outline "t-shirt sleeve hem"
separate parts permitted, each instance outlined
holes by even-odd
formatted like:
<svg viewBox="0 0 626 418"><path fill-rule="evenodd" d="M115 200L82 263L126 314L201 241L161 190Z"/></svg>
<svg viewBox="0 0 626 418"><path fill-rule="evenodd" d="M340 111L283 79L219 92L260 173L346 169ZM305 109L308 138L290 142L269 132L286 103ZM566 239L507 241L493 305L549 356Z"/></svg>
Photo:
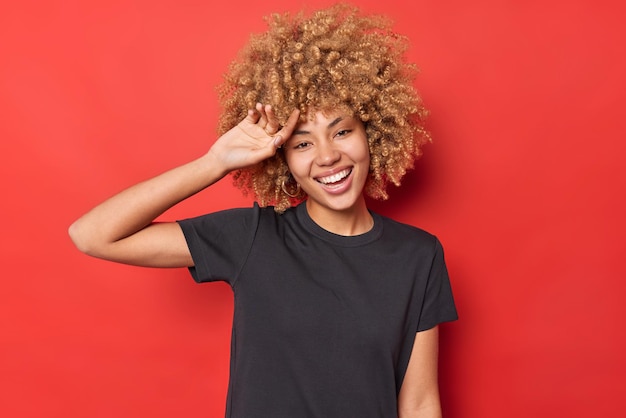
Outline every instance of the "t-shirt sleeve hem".
<svg viewBox="0 0 626 418"><path fill-rule="evenodd" d="M452 322L458 320L458 314L454 313L439 318L435 320L427 321L423 323L420 323L417 329L417 332L425 331L431 329L440 324L448 322Z"/></svg>
<svg viewBox="0 0 626 418"><path fill-rule="evenodd" d="M202 278L210 276L210 270L204 259L197 257L198 252L193 250L200 240L195 230L190 223L184 220L177 221L181 228L191 254L194 265L187 268L189 272L196 283L202 283L206 281Z"/></svg>

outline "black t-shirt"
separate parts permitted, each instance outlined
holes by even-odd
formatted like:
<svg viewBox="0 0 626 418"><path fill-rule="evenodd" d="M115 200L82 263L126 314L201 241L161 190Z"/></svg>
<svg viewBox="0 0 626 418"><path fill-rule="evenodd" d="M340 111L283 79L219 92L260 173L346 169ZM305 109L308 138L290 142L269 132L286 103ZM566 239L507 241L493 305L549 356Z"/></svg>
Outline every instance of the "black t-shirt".
<svg viewBox="0 0 626 418"><path fill-rule="evenodd" d="M373 213L374 228L359 236L340 236L322 229L308 216L305 203L277 215L272 208L260 208L255 204L253 208L234 209L180 221L195 264L189 271L197 282L223 280L230 284L234 293L234 314L231 347L231 364L226 417L231 418L347 418L397 418L397 398L408 363L416 332L429 329L441 322L455 320L457 316L441 246L436 237L422 230Z"/></svg>

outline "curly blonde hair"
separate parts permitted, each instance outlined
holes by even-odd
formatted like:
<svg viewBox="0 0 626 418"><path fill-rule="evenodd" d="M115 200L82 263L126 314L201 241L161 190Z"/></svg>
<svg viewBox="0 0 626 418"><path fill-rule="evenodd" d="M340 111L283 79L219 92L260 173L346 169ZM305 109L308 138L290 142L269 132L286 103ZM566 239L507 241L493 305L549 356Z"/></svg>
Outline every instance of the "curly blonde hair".
<svg viewBox="0 0 626 418"><path fill-rule="evenodd" d="M401 179L421 154L422 145L431 140L423 124L427 112L413 85L417 67L402 60L408 45L407 38L392 32L389 18L377 15L363 16L357 7L345 4L338 4L307 16L302 12L294 16L288 14L274 14L265 18L269 27L266 32L252 35L249 42L230 66L218 91L223 110L218 123L218 131L220 135L237 125L257 103L271 104L281 125L285 123L293 109L300 109L301 118L306 118L309 110L320 111L342 110L363 121L368 139L370 154L370 171L364 192L372 198L388 199L386 189L390 181L398 187ZM234 184L246 194L253 193L260 206L273 205L278 213L307 198L302 192L294 197L287 194L281 186L289 182L290 174L283 152L279 150L275 156L256 165L233 173Z"/></svg>

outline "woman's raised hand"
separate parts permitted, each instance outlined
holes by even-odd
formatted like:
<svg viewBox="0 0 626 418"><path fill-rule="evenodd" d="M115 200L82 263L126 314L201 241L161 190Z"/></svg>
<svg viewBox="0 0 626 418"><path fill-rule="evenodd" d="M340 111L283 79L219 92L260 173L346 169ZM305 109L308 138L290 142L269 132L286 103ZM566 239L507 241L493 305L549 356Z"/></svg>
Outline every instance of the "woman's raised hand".
<svg viewBox="0 0 626 418"><path fill-rule="evenodd" d="M299 119L299 110L294 110L284 126L280 126L271 106L258 103L255 108L249 110L247 115L240 123L220 137L211 148L208 153L213 159L213 164L219 164L224 173L254 165L274 155L276 151L291 135Z"/></svg>

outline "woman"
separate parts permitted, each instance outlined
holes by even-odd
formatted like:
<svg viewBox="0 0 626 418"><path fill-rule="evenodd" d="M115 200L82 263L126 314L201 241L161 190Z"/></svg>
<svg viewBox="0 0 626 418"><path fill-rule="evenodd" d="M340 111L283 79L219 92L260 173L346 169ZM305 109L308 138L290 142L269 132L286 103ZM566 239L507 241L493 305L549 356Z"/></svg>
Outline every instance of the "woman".
<svg viewBox="0 0 626 418"><path fill-rule="evenodd" d="M441 417L437 377L438 323L457 319L440 242L431 234L368 211L365 195L385 199L388 182L397 184L421 152L421 145L429 139L421 124L425 111L412 85L414 67L401 61L407 40L390 31L390 23L380 16L363 16L352 6L338 5L306 16L273 15L267 32L252 37L226 75L220 94L224 110L219 122L220 137L204 156L119 193L88 212L70 227L70 236L79 249L90 255L122 263L155 267L187 267L197 282L224 280L231 285L235 298L227 417ZM241 189L255 194L256 202L252 208L239 208L175 222L155 223L155 219L170 207L217 182L230 172Z"/></svg>

